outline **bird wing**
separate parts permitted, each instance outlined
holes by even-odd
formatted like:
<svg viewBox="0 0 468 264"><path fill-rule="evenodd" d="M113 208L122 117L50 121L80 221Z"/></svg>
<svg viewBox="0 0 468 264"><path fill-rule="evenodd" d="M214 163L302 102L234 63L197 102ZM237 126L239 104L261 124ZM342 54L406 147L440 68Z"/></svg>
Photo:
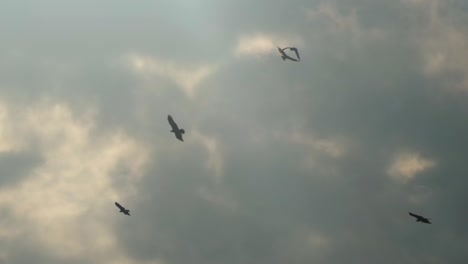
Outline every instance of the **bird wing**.
<svg viewBox="0 0 468 264"><path fill-rule="evenodd" d="M118 203L116 201L115 204L119 209L124 210L126 209Z"/></svg>
<svg viewBox="0 0 468 264"><path fill-rule="evenodd" d="M409 215L410 215L416 218L423 218L421 216L414 214L410 212L409 211Z"/></svg>
<svg viewBox="0 0 468 264"><path fill-rule="evenodd" d="M173 119L171 115L168 115L168 121L170 125L172 128L172 129L177 130L178 130L178 126L177 125Z"/></svg>
<svg viewBox="0 0 468 264"><path fill-rule="evenodd" d="M278 47L278 49L283 56L288 59L294 61L298 62L298 60L299 59L300 60L299 54L298 53L297 48L293 47L288 47L282 48L282 49ZM296 59L291 57L284 52L285 49L289 49L295 51L297 57L298 59Z"/></svg>
<svg viewBox="0 0 468 264"><path fill-rule="evenodd" d="M290 50L293 50L295 52L298 59L299 61L300 59L300 58L297 48L290 48Z"/></svg>
<svg viewBox="0 0 468 264"><path fill-rule="evenodd" d="M294 51L298 59L299 61L300 59L300 55L299 57L298 49L295 47L287 47L284 49L290 49L288 50Z"/></svg>

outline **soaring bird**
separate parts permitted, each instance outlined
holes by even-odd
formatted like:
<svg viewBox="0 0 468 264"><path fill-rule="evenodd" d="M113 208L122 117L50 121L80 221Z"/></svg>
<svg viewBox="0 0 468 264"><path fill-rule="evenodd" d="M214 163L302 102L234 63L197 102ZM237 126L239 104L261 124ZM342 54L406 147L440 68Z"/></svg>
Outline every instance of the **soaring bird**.
<svg viewBox="0 0 468 264"><path fill-rule="evenodd" d="M171 115L168 115L168 121L172 129L170 132L174 132L175 135L178 140L183 141L182 135L185 134L185 130L183 129L179 129L178 126L173 119Z"/></svg>
<svg viewBox="0 0 468 264"><path fill-rule="evenodd" d="M115 202L115 205L121 210L119 211L126 215L129 215L130 217L130 210L126 209L117 202Z"/></svg>
<svg viewBox="0 0 468 264"><path fill-rule="evenodd" d="M277 47L278 50L281 55L281 57L283 60L283 61L287 59L298 62L299 60L300 62L300 57L297 48L293 47L287 47L283 48ZM297 57L297 59L291 57L286 54L284 50L286 49L290 49L288 50L294 51Z"/></svg>
<svg viewBox="0 0 468 264"><path fill-rule="evenodd" d="M414 214L410 212L409 211L409 215L412 216L416 218L416 222L420 222L424 223L431 224L431 221L430 223L429 218L426 218L422 216Z"/></svg>

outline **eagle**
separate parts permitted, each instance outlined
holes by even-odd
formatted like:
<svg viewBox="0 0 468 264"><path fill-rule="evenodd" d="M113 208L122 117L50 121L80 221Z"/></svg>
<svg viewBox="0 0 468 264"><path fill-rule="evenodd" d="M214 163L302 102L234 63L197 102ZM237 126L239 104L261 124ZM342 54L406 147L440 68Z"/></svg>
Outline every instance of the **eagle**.
<svg viewBox="0 0 468 264"><path fill-rule="evenodd" d="M115 202L115 205L121 210L119 211L126 215L130 216L130 210L126 209L117 202Z"/></svg>
<svg viewBox="0 0 468 264"><path fill-rule="evenodd" d="M431 221L430 223L429 218L426 218L422 216L409 212L409 215L414 217L416 218L416 222L420 222L424 223L431 224Z"/></svg>
<svg viewBox="0 0 468 264"><path fill-rule="evenodd" d="M287 47L283 48L277 47L278 50L281 55L281 57L283 60L283 61L287 59L298 62L299 60L300 62L300 57L298 51L298 49L294 47ZM286 54L284 50L286 49L290 49L288 50L294 51L297 57L297 59L291 57Z"/></svg>
<svg viewBox="0 0 468 264"><path fill-rule="evenodd" d="M178 125L176 124L171 115L168 115L168 121L172 129L170 132L174 132L175 135L178 140L183 141L182 135L185 134L185 130L183 129L179 129Z"/></svg>

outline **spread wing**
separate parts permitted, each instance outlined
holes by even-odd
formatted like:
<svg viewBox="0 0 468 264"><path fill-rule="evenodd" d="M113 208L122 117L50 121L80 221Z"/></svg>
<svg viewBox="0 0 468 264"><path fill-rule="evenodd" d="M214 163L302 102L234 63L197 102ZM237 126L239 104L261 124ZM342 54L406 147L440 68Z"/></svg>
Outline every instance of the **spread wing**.
<svg viewBox="0 0 468 264"><path fill-rule="evenodd" d="M118 203L116 201L115 204L120 210L125 210L125 208Z"/></svg>
<svg viewBox="0 0 468 264"><path fill-rule="evenodd" d="M289 49L295 52L298 59L299 61L300 59L300 58L297 48L291 48Z"/></svg>
<svg viewBox="0 0 468 264"><path fill-rule="evenodd" d="M298 49L295 47L287 47L284 49L290 49L288 50L294 51L298 59L299 60L300 60L300 56L298 52Z"/></svg>
<svg viewBox="0 0 468 264"><path fill-rule="evenodd" d="M409 215L410 215L416 218L423 218L421 216L414 214L410 212L409 211Z"/></svg>
<svg viewBox="0 0 468 264"><path fill-rule="evenodd" d="M171 115L168 115L168 121L170 125L172 128L172 129L177 130L178 130L178 126L177 125L173 119Z"/></svg>
<svg viewBox="0 0 468 264"><path fill-rule="evenodd" d="M296 48L294 47L287 47L283 48L277 47L279 52L281 53L283 60L287 59L297 62L301 59L300 58ZM295 51L296 55L298 59L293 58L288 55L283 51L287 49L289 49Z"/></svg>

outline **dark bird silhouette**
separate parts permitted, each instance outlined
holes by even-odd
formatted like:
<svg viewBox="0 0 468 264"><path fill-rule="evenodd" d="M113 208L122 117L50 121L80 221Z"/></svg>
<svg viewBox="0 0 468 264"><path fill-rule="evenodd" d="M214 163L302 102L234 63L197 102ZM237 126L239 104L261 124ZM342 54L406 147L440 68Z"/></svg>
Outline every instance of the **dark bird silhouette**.
<svg viewBox="0 0 468 264"><path fill-rule="evenodd" d="M126 215L129 215L130 217L130 210L126 209L118 203L116 202L115 201L115 205L121 210L119 211Z"/></svg>
<svg viewBox="0 0 468 264"><path fill-rule="evenodd" d="M422 216L414 214L410 212L409 211L409 215L412 216L416 218L416 222L420 222L424 223L431 224L431 221L430 223L429 218L426 218Z"/></svg>
<svg viewBox="0 0 468 264"><path fill-rule="evenodd" d="M178 140L183 141L182 135L185 134L185 130L183 129L179 129L177 124L176 124L171 116L172 115L168 115L168 121L172 129L170 132L174 132L175 135Z"/></svg>
<svg viewBox="0 0 468 264"><path fill-rule="evenodd" d="M287 47L283 48L277 47L278 50L281 55L281 57L283 60L283 61L287 59L298 62L299 60L300 62L300 57L297 48L293 47ZM291 57L287 55L284 51L286 49L290 49L288 50L294 51L297 57L297 59Z"/></svg>
<svg viewBox="0 0 468 264"><path fill-rule="evenodd" d="M298 49L294 47L287 47L292 51L294 51L299 61L300 61L300 56L298 52Z"/></svg>

